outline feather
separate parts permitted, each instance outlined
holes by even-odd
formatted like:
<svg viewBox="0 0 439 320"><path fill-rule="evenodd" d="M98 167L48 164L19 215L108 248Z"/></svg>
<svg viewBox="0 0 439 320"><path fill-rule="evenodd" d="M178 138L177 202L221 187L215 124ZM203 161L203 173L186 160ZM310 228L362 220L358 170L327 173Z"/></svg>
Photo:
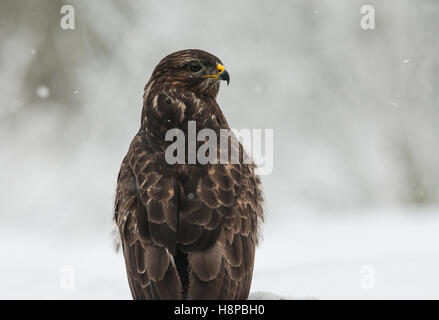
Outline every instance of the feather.
<svg viewBox="0 0 439 320"><path fill-rule="evenodd" d="M165 274L169 267L170 261L170 257L168 252L165 248L154 245L151 245L146 248L144 255L146 261L145 265L149 278L156 282L161 280L164 278Z"/></svg>
<svg viewBox="0 0 439 320"><path fill-rule="evenodd" d="M157 201L157 200L150 198L152 199L149 199L146 206L147 208L148 221L149 221L156 224L161 224L166 222L166 218L165 213L163 206L163 203Z"/></svg>
<svg viewBox="0 0 439 320"><path fill-rule="evenodd" d="M217 277L209 281L203 281L197 277L197 275L193 272L190 273L190 285L188 293L188 298L192 300L213 300L217 299L222 286L223 281L225 273L224 270L224 263L221 263L220 267L220 271Z"/></svg>
<svg viewBox="0 0 439 320"><path fill-rule="evenodd" d="M217 211L212 211L211 218L208 224L203 227L207 230L213 230L218 228L222 220L221 214L220 216Z"/></svg>
<svg viewBox="0 0 439 320"><path fill-rule="evenodd" d="M207 189L203 189L202 190L200 186L197 189L197 195L199 196L203 203L204 203L211 208L217 208L221 205L217 197L216 191L215 189L211 190Z"/></svg>
<svg viewBox="0 0 439 320"><path fill-rule="evenodd" d="M219 170L220 166L216 166L216 169L214 174L209 176L211 181L219 187L220 189L225 190L230 190L233 188L234 184L232 177L224 170Z"/></svg>
<svg viewBox="0 0 439 320"><path fill-rule="evenodd" d="M137 272L143 274L146 270L145 258L144 254L144 250L139 241L137 241L134 246L134 252L135 260L137 268Z"/></svg>
<svg viewBox="0 0 439 320"><path fill-rule="evenodd" d="M153 287L156 294L159 299L164 300L181 300L181 292L182 290L180 281L176 270L174 266L170 266L166 272L164 278L160 281L154 283Z"/></svg>
<svg viewBox="0 0 439 320"><path fill-rule="evenodd" d="M243 249L242 245L241 236L239 235L235 235L231 244L227 243L226 244L224 248L224 256L227 262L231 265L235 267L241 266L242 262Z"/></svg>
<svg viewBox="0 0 439 320"><path fill-rule="evenodd" d="M245 274L245 268L241 265L236 267L229 264L226 264L226 268L227 272L232 280L232 281L236 282L234 281L238 282L242 280Z"/></svg>
<svg viewBox="0 0 439 320"><path fill-rule="evenodd" d="M159 181L149 187L148 186L147 192L148 196L156 200L162 201L166 201L172 198L174 194L174 190L170 179L166 178L162 176Z"/></svg>
<svg viewBox="0 0 439 320"><path fill-rule="evenodd" d="M218 202L219 202L224 206L229 207L233 205L234 199L234 194L233 190L229 190L219 189L217 193Z"/></svg>
<svg viewBox="0 0 439 320"><path fill-rule="evenodd" d="M212 218L212 209L209 208L205 205L200 205L200 209L196 211L189 214L181 214L181 220L187 223L203 226L207 225L211 220Z"/></svg>
<svg viewBox="0 0 439 320"><path fill-rule="evenodd" d="M162 247L166 247L172 254L175 254L176 240L176 233L172 230L171 230L167 224L161 224L149 223L149 228L152 241L157 245Z"/></svg>
<svg viewBox="0 0 439 320"><path fill-rule="evenodd" d="M189 254L188 260L192 271L196 274L199 279L203 281L210 281L217 277L220 270L222 255L223 248L217 243L208 250L201 252L197 252Z"/></svg>
<svg viewBox="0 0 439 320"><path fill-rule="evenodd" d="M186 245L192 244L200 238L203 231L201 227L192 224L186 223L181 223L179 226L177 237L179 243Z"/></svg>
<svg viewBox="0 0 439 320"><path fill-rule="evenodd" d="M211 179L211 177L207 175L203 176L205 177L201 177L200 182L200 188L203 189L212 189L216 188L217 184L218 183L214 183L213 179Z"/></svg>
<svg viewBox="0 0 439 320"><path fill-rule="evenodd" d="M181 251L186 253L197 252L207 250L213 245L214 245L217 240L220 233L220 228L216 228L218 229L210 230L203 230L199 239L191 244L187 245L179 245L179 247Z"/></svg>
<svg viewBox="0 0 439 320"><path fill-rule="evenodd" d="M137 200L136 203L135 215L136 221L137 230L142 241L143 242L151 242L150 237L148 225L148 216L146 210L146 208L142 205L141 201Z"/></svg>

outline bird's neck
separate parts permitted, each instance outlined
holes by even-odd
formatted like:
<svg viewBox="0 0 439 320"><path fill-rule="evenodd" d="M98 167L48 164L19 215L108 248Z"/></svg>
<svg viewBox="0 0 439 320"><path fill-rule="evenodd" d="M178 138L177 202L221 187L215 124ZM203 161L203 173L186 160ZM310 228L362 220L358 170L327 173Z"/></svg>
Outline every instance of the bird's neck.
<svg viewBox="0 0 439 320"><path fill-rule="evenodd" d="M227 122L216 101L216 96L206 95L200 97L192 91L180 90L173 88L166 90L155 90L147 85L145 89L144 101L142 113L140 133L156 143L166 147L170 142L166 141L166 135L169 130L174 129L180 129L187 135L189 125L196 125L196 131L208 128L210 129L217 130L224 128L229 128Z"/></svg>

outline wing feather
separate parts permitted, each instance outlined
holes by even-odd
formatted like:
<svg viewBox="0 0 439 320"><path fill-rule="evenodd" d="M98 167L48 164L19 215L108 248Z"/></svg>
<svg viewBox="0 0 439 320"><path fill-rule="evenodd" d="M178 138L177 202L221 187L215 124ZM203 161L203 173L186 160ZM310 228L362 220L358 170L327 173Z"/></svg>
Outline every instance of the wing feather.
<svg viewBox="0 0 439 320"><path fill-rule="evenodd" d="M195 114L196 108L200 108L200 102L190 95L181 100L169 95L162 93L153 98L149 97L145 103L155 104L150 114L142 120L142 127L146 129L134 137L120 170L116 195L115 220L120 231L129 284L134 299L246 299L249 293L253 272L254 254L258 239L258 228L262 219L262 198L259 179L254 175L254 164L239 164L167 165L164 156L164 149L161 144L164 139L164 130L176 126L187 113ZM229 126L216 103L209 105L204 105L206 112L216 113L216 118L199 112L196 128L208 127L218 131ZM166 116L170 121L164 127L158 120ZM242 159L243 149L239 143L238 147Z"/></svg>

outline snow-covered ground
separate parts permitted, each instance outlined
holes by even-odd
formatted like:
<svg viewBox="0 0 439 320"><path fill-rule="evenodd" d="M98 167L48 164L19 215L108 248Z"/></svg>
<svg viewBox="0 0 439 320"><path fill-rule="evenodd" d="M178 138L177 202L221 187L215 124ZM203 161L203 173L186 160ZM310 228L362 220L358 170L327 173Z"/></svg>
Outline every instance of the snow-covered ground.
<svg viewBox="0 0 439 320"><path fill-rule="evenodd" d="M355 218L353 214L343 214L326 218L314 215L304 218L289 218L287 212L282 223L268 219L263 240L257 254L251 299L265 298L272 299L277 297L331 299L346 299L439 298L439 251L437 247L439 236L439 218L432 209L418 210L397 210L393 209L359 213ZM53 299L130 299L122 255L114 252L110 232L93 232L88 228L78 237L78 233L48 226L46 230L27 227L1 228L0 239L3 248L0 253L1 268L0 277L0 299L20 298Z"/></svg>
<svg viewBox="0 0 439 320"><path fill-rule="evenodd" d="M258 261L252 290L264 290L291 297L313 297L321 299L425 299L439 298L439 251L437 245L439 238L439 219L432 209L416 211L388 210L381 210L377 212L346 216L335 216L315 222L304 220L286 220L290 223L277 224L275 229L268 230L263 244L258 254ZM282 255L278 254L277 246L283 246Z"/></svg>

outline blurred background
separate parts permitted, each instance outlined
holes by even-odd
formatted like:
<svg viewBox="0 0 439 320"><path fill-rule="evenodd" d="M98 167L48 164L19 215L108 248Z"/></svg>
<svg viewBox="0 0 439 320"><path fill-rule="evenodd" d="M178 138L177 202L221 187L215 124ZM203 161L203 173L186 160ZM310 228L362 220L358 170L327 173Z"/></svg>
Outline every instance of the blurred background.
<svg viewBox="0 0 439 320"><path fill-rule="evenodd" d="M132 138L139 128L143 88L158 61L171 52L186 48L204 49L221 58L231 75L231 85L221 89L218 101L233 128L274 128L274 171L263 178L266 221L263 241L257 253L252 291L267 291L287 297L350 298L439 298L439 252L437 248L439 237L439 3L435 0L375 0L215 1L115 1L1 0L0 5L0 175L0 298L130 299L122 254L114 252L111 220L118 169ZM71 4L75 10L75 30L65 30L60 27L61 6ZM360 8L367 3L375 8L375 30L362 30Z"/></svg>

